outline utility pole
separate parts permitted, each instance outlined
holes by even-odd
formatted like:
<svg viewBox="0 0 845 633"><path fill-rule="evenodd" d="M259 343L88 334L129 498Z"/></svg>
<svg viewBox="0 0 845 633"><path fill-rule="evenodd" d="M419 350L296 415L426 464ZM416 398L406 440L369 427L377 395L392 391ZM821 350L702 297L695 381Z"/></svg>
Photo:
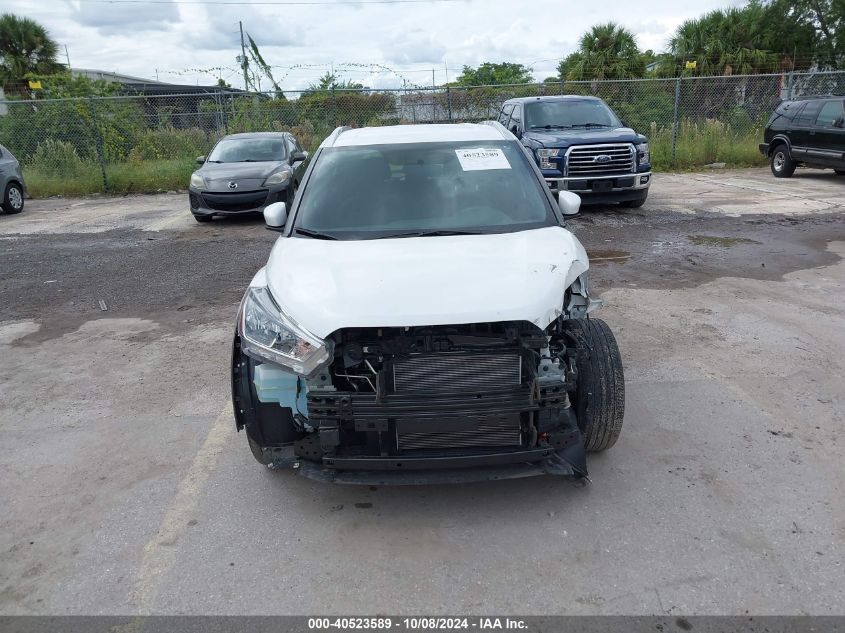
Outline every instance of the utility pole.
<svg viewBox="0 0 845 633"><path fill-rule="evenodd" d="M240 37L242 53L241 60L242 70L243 68L244 84L245 90L249 90L249 86L247 70L247 59L245 50L245 46L243 28L242 21L239 21Z"/></svg>
<svg viewBox="0 0 845 633"><path fill-rule="evenodd" d="M436 87L435 78L435 70L436 69L432 68L432 88L434 88Z"/></svg>
<svg viewBox="0 0 845 633"><path fill-rule="evenodd" d="M64 46L66 55L68 71L72 70L71 69L70 60L68 50L68 48L66 44Z"/></svg>

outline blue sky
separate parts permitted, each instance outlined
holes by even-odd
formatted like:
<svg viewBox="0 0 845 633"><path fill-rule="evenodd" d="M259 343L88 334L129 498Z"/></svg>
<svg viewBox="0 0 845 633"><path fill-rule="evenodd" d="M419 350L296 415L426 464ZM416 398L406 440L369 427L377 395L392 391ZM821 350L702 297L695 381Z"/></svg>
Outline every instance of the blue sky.
<svg viewBox="0 0 845 633"><path fill-rule="evenodd" d="M702 0L695 2L664 0L606 0L592 3L504 0L464 0L415 4L357 5L340 0L327 6L225 5L158 3L103 3L84 0L4 0L3 10L35 19L45 25L61 46L67 45L72 66L111 71L177 83L212 83L221 75L234 86L243 85L235 58L239 53L238 20L254 38L284 89L303 88L334 65L337 74L372 87L401 87L404 79L410 84L431 85L433 68L437 84L457 75L464 64L475 65L484 61L515 61L531 66L538 81L554 73L557 62L574 48L580 35L593 24L613 20L635 32L640 48L663 49L671 33L683 20L716 8L740 4L742 0ZM203 72L220 66L222 71Z"/></svg>

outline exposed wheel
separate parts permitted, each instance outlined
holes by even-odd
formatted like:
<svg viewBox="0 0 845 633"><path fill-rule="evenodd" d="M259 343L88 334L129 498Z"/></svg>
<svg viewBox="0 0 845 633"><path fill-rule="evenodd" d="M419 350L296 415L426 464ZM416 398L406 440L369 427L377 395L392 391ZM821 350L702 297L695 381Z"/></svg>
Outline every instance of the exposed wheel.
<svg viewBox="0 0 845 633"><path fill-rule="evenodd" d="M573 403L584 440L585 450L594 452L608 449L616 443L621 432L624 417L625 395L624 376L621 357L615 338L609 326L601 319L575 319L568 322L569 329L583 349L577 361L578 381Z"/></svg>
<svg viewBox="0 0 845 633"><path fill-rule="evenodd" d="M770 164L771 170L774 176L780 178L787 178L792 176L797 166L795 162L791 159L787 145L782 143L775 147L770 156Z"/></svg>
<svg viewBox="0 0 845 633"><path fill-rule="evenodd" d="M645 203L647 198L647 194L641 198L621 202L620 205L627 208L638 208L642 207Z"/></svg>
<svg viewBox="0 0 845 633"><path fill-rule="evenodd" d="M24 199L22 187L16 183L9 183L6 188L2 202L2 209L8 214L16 214L21 212L24 207Z"/></svg>
<svg viewBox="0 0 845 633"><path fill-rule="evenodd" d="M212 221L213 217L213 216L209 215L193 214L195 219L197 222L204 223Z"/></svg>
<svg viewBox="0 0 845 633"><path fill-rule="evenodd" d="M837 175L840 176L845 176L845 170L840 170L836 169L838 170L834 170Z"/></svg>

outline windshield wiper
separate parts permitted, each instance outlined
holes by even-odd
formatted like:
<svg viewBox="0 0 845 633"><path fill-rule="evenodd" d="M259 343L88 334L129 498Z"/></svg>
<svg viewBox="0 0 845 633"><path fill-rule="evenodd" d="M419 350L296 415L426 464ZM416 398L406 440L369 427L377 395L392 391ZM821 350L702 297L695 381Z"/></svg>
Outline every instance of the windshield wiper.
<svg viewBox="0 0 845 633"><path fill-rule="evenodd" d="M478 231L464 230L432 230L428 231L420 231L395 234L389 234L376 239L387 239L411 237L422 237L445 236L468 235L478 235L483 233Z"/></svg>
<svg viewBox="0 0 845 633"><path fill-rule="evenodd" d="M593 127L610 127L610 125L608 124L589 122L590 123L579 124L573 127L584 127L588 128Z"/></svg>
<svg viewBox="0 0 845 633"><path fill-rule="evenodd" d="M309 229L297 227L298 228L294 228L294 233L310 237L314 239L331 240L339 240L336 236Z"/></svg>
<svg viewBox="0 0 845 633"><path fill-rule="evenodd" d="M218 164L222 163L222 161L216 160L209 160L206 162L210 163L214 163Z"/></svg>
<svg viewBox="0 0 845 633"><path fill-rule="evenodd" d="M572 126L566 125L535 125L530 127L532 129L571 129Z"/></svg>

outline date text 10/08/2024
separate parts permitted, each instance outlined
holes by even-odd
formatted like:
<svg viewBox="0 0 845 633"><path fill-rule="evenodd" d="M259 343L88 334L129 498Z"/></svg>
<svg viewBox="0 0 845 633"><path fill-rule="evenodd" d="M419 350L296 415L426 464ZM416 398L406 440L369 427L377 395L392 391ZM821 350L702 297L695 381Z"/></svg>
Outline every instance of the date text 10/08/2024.
<svg viewBox="0 0 845 633"><path fill-rule="evenodd" d="M484 617L469 618L463 617L448 618L444 617L404 617L400 618L382 617L346 617L324 618L308 618L308 630L387 630L410 631L426 630L431 631L462 630L522 630L528 627L523 620L516 618Z"/></svg>

